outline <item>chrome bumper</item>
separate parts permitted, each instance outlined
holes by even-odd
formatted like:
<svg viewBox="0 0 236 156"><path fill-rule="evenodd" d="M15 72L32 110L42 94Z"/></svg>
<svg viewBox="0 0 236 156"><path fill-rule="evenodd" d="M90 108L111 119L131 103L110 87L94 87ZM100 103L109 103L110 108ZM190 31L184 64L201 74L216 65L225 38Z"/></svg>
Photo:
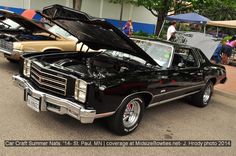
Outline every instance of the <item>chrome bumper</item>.
<svg viewBox="0 0 236 156"><path fill-rule="evenodd" d="M14 75L12 79L14 84L22 89L24 89L25 92L24 97L25 95L24 100L27 101L27 96L28 94L37 99L40 100L40 111L51 111L55 113L63 115L64 114L70 115L72 117L76 119L81 121L81 123L92 123L94 120L96 115L96 111L94 110L88 110L86 109L82 106L77 103L75 103L66 99L60 98L56 96L45 93L37 90L33 88L33 86L25 79L18 75Z"/></svg>
<svg viewBox="0 0 236 156"><path fill-rule="evenodd" d="M11 51L4 49L0 48L0 51L1 53L13 56L23 54L24 52L20 50L14 49Z"/></svg>
<svg viewBox="0 0 236 156"><path fill-rule="evenodd" d="M4 54L11 55L12 55L12 52L4 49L0 48L0 52Z"/></svg>

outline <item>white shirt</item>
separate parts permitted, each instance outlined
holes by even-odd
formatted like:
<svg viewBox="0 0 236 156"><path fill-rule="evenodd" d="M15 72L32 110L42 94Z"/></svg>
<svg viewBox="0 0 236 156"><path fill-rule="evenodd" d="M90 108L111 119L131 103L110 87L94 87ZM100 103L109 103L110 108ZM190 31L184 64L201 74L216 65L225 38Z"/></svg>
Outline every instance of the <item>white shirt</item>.
<svg viewBox="0 0 236 156"><path fill-rule="evenodd" d="M172 34L176 32L176 30L174 26L172 25L170 26L169 27L167 33L167 41L169 41L170 37L171 39Z"/></svg>

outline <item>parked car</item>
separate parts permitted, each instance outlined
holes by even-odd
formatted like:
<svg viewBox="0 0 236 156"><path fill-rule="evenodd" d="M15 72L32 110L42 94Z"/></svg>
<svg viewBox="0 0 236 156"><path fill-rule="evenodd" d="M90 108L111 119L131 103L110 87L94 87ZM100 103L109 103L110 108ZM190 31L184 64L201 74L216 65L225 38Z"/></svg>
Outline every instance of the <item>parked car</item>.
<svg viewBox="0 0 236 156"><path fill-rule="evenodd" d="M12 12L5 10L0 10L1 17L0 28L0 52L4 54L7 59L14 62L19 60L20 56L25 53L29 53L55 51L77 51L77 40L65 30L56 25L51 26L47 24L30 20L22 16Z"/></svg>
<svg viewBox="0 0 236 156"><path fill-rule="evenodd" d="M20 25L13 21L9 19L7 19L3 16L1 16L0 19L0 31L4 29L19 29L20 27Z"/></svg>
<svg viewBox="0 0 236 156"><path fill-rule="evenodd" d="M76 11L69 8L57 5L44 8L43 13L54 20L57 24L66 29L72 34L77 37L79 41L86 45L93 50L105 49L105 51L59 53L35 54L28 54L21 58L20 69L20 74L13 76L14 83L24 90L24 99L29 107L38 112L43 111L51 111L58 114L66 114L81 121L81 123L92 123L94 119L107 117L109 127L116 133L120 135L128 134L134 131L138 126L142 118L145 109L151 107L185 97L190 96L191 100L191 104L201 107L205 107L209 104L212 94L214 85L226 82L226 71L223 66L212 64L199 49L188 46L162 41L157 41L134 39L130 39L115 27L104 20L100 19L94 18L82 12ZM78 27L80 31L73 29Z"/></svg>
<svg viewBox="0 0 236 156"><path fill-rule="evenodd" d="M4 30L5 29L15 29L13 30L22 29L26 29L20 25L12 20L10 19L5 18L7 17L1 16L0 17L0 31ZM44 28L48 29L53 26L49 24L50 23L45 22L32 19L31 21L32 21L37 24L44 27Z"/></svg>

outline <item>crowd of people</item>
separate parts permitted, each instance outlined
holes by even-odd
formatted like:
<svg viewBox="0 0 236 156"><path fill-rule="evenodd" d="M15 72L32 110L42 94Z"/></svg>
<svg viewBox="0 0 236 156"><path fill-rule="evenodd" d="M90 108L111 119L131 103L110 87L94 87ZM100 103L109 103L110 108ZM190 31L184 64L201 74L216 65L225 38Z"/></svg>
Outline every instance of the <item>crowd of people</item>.
<svg viewBox="0 0 236 156"><path fill-rule="evenodd" d="M219 44L214 52L213 56L211 57L211 61L217 64L219 63L223 64L227 64L229 63L229 59L231 56L234 48L236 48L236 35L227 41L223 41ZM176 32L176 21L172 21L169 26L167 32L167 41L168 41L172 42L175 38Z"/></svg>
<svg viewBox="0 0 236 156"><path fill-rule="evenodd" d="M225 42L226 41L223 41L219 44L214 52L213 56L211 57L211 61L217 64L219 63L224 64L228 64L228 61L232 54L233 49L236 47L236 35L232 37L232 38ZM175 39L176 31L176 21L172 21L169 26L167 32L167 41L172 41ZM129 37L131 37L133 31L133 27L132 20L128 20L122 29L124 34L125 34Z"/></svg>

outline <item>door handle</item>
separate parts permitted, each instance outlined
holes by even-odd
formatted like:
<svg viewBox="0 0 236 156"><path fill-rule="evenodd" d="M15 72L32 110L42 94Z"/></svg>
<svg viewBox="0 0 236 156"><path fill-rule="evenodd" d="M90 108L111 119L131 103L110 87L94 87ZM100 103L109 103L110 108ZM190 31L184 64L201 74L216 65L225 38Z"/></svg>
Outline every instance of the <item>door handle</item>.
<svg viewBox="0 0 236 156"><path fill-rule="evenodd" d="M168 76L161 76L161 79L168 79Z"/></svg>
<svg viewBox="0 0 236 156"><path fill-rule="evenodd" d="M174 73L171 75L175 76L179 75L179 73Z"/></svg>
<svg viewBox="0 0 236 156"><path fill-rule="evenodd" d="M203 69L206 71L210 70L209 69L209 67L204 67Z"/></svg>

